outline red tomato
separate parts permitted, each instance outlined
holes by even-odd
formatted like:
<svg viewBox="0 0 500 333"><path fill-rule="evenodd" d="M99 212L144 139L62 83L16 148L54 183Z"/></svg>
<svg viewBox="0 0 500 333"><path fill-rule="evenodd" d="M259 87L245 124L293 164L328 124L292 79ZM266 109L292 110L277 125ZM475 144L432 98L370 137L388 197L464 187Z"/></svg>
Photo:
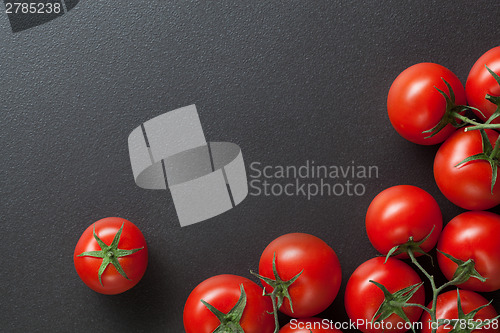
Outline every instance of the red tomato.
<svg viewBox="0 0 500 333"><path fill-rule="evenodd" d="M486 68L485 65L489 67L494 72L500 76L500 46L497 46L483 54L476 62L473 66L468 76L466 83L466 94L467 100L470 106L480 109L484 115L484 116L479 113L480 112L474 111L478 117L485 120L491 116L496 109L496 105L486 99L484 95L489 94L492 96L500 96L500 86L491 74ZM492 123L500 123L500 118L496 118Z"/></svg>
<svg viewBox="0 0 500 333"><path fill-rule="evenodd" d="M409 330L403 327L405 322L399 315L393 314L383 321L385 326L378 327L374 326L370 326L370 322L385 299L383 292L379 287L368 281L373 280L385 286L389 292L393 293L408 287L422 282L417 273L407 264L397 259L389 258L384 265L385 258L381 257L376 257L365 262L358 267L351 276L346 286L345 299L345 305L347 314L352 321L357 323L357 328L363 332L368 333L381 333L385 327L385 332L396 332L400 333ZM411 322L417 321L422 313L422 309L415 307L405 307L403 310ZM425 293L422 285L416 292L409 301L411 303L425 304Z"/></svg>
<svg viewBox="0 0 500 333"><path fill-rule="evenodd" d="M212 333L221 324L218 318L200 301L203 300L225 314L227 314L237 303L241 295L240 285L243 285L247 300L240 323L243 330L247 333L269 333L274 332L275 326L273 315L268 313L273 310L270 298L263 295L263 290L257 284L246 278L234 275L217 275L206 280L201 283L192 291L187 300L184 309L183 316L184 326L186 333Z"/></svg>
<svg viewBox="0 0 500 333"><path fill-rule="evenodd" d="M97 292L105 294L118 294L130 289L138 283L145 273L148 260L148 252L146 242L142 233L134 224L125 219L117 217L109 217L97 221L86 229L77 243L74 253L74 262L77 273L87 286ZM99 272L102 267L106 267L100 276Z"/></svg>
<svg viewBox="0 0 500 333"><path fill-rule="evenodd" d="M487 279L484 283L475 278L471 278L466 282L458 287L483 292L495 291L500 289L500 243L499 239L500 231L500 215L489 212L477 211L471 212L466 212L457 216L448 223L442 233L438 245L439 250L463 261L473 259L475 263L475 267L479 274ZM438 262L441 269L446 278L450 280L457 269L457 265L448 258L443 255L438 253Z"/></svg>
<svg viewBox="0 0 500 333"><path fill-rule="evenodd" d="M387 103L388 113L391 123L398 133L406 139L417 144L430 145L436 144L442 142L455 131L455 128L449 124L435 136L425 139L430 134L421 132L431 129L438 124L445 114L446 108L446 100L435 88L435 86L450 96L448 89L442 78L446 80L451 86L455 95L455 103L458 105L466 104L465 92L462 84L455 74L446 68L440 65L432 63L419 63L408 68L401 73L395 80L391 86L389 91Z"/></svg>
<svg viewBox="0 0 500 333"><path fill-rule="evenodd" d="M431 236L420 246L423 251L428 252L435 246L442 228L442 216L440 208L434 198L427 192L417 187L408 185L398 185L387 189L378 194L371 203L368 209L366 217L366 230L371 243L381 253L385 255L394 247L406 243L411 235L416 242L422 240L432 232ZM396 257L408 258L408 256L405 252Z"/></svg>
<svg viewBox="0 0 500 333"><path fill-rule="evenodd" d="M292 317L297 318L311 317L325 310L334 300L339 290L341 282L341 269L339 261L333 249L320 239L312 235L301 233L291 233L279 237L273 241L266 247L261 256L259 266L259 272L261 276L274 279L273 268L273 256L276 255L276 266L278 274L283 281L290 280L302 271L302 273L294 283L288 289L293 304L293 314L290 308L289 300L285 299L280 311ZM270 293L274 289L262 280L266 291Z"/></svg>
<svg viewBox="0 0 500 333"><path fill-rule="evenodd" d="M477 130L465 132L463 128L455 133L439 148L434 161L434 177L439 188L446 198L455 204L465 209L472 210L486 210L500 204L500 178L497 171L498 180L491 195L492 170L488 161L480 160L473 161L454 167L468 157L482 153L482 141L480 131ZM496 131L490 130L485 130L493 147L499 135Z"/></svg>
<svg viewBox="0 0 500 333"><path fill-rule="evenodd" d="M334 328L334 323L329 320L325 319L313 318L307 318L305 319L292 319L290 322L280 329L279 333L321 333L319 332L328 333L342 333L342 331Z"/></svg>
<svg viewBox="0 0 500 333"><path fill-rule="evenodd" d="M478 312L473 318L467 319L460 319L457 321L452 321L452 319L458 319L457 290L452 290L439 295L437 299L436 312L437 319L445 319L445 324L437 329L437 333L443 333L451 331L454 327L460 328L461 324L464 329L474 321L485 323L485 322L494 318L498 315L492 305L487 306ZM488 304L488 302L485 298L474 292L465 290L459 290L462 310L466 315L481 306ZM489 323L489 327L485 327L472 331L475 333L499 333L499 326L498 319ZM430 316L426 311L422 317L423 327L421 333L431 333L432 329L437 324L432 324ZM427 305L430 308L432 304Z"/></svg>

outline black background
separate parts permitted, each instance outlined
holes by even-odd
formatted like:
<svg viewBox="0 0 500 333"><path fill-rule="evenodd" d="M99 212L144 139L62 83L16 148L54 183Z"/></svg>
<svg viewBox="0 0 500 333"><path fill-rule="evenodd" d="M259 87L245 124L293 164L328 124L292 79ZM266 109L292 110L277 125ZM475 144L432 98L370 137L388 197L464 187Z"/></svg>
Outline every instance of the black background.
<svg viewBox="0 0 500 333"><path fill-rule="evenodd" d="M13 34L6 14L0 15L0 98L2 133L2 221L0 227L0 330L7 332L85 332L89 331L128 332L183 332L182 309L189 292L200 282L213 275L228 273L249 276L248 269L257 269L260 253L271 240L286 232L307 232L323 238L338 254L343 270L343 282L338 298L322 316L344 322L343 292L349 276L359 264L376 255L364 231L364 216L369 203L378 192L394 184L414 184L430 192L441 206L445 222L463 211L443 198L433 181L432 164L437 147L416 146L400 137L391 127L386 112L386 96L391 83L402 70L418 62L437 62L454 71L463 83L476 58L499 43L498 23L499 1L317 1L217 1L199 4L176 1L153 0L149 1L81 1L76 8L54 21ZM247 168L253 160L270 165L302 165L307 160L326 165L378 165L380 178L366 181L367 193L361 197L279 197L249 196L238 208L204 222L181 229L168 191L145 191L134 184L126 140L131 130L143 122L166 111L195 103L208 140L236 142L242 149ZM73 267L72 253L80 235L92 222L107 216L121 216L134 222L145 234L150 252L149 265L143 280L131 290L118 296L103 296L88 289L80 280ZM485 294L500 311L500 293Z"/></svg>

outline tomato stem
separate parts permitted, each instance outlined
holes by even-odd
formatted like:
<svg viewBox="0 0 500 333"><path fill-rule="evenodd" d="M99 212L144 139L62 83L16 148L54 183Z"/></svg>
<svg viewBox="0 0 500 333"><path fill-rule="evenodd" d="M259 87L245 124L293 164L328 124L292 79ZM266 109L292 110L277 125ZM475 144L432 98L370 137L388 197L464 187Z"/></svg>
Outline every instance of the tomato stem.
<svg viewBox="0 0 500 333"><path fill-rule="evenodd" d="M474 126L472 126L468 127L464 130L467 131L482 129L496 129L500 128L500 124L482 123L477 122L471 119L456 112L452 112L452 114L455 118Z"/></svg>
<svg viewBox="0 0 500 333"><path fill-rule="evenodd" d="M417 303L407 303L403 306L408 307L417 307L429 313L430 314L431 314L431 310L425 306L422 305Z"/></svg>
<svg viewBox="0 0 500 333"><path fill-rule="evenodd" d="M497 139L495 145L490 156L491 159L500 159L500 137L498 138Z"/></svg>
<svg viewBox="0 0 500 333"><path fill-rule="evenodd" d="M289 280L283 280L279 275L276 266L276 253L273 254L273 271L274 279L262 276L252 271L250 273L269 285L274 289L271 293L266 293L265 288L263 292L264 296L270 296L272 301L273 307L273 311L275 319L275 333L279 332L278 309L282 306L285 299L288 299L291 312L293 313L293 303L290 295L288 289L300 276L303 272L303 270Z"/></svg>
<svg viewBox="0 0 500 333"><path fill-rule="evenodd" d="M431 316L431 320L433 323L437 322L436 315L436 310L437 298L439 293L438 288L436 288L434 277L427 272L419 263L414 255L413 251L410 247L407 252L412 262L428 279L430 281L433 294L433 297L432 304L431 308L426 310L430 315ZM437 329L438 328L434 327L432 329L432 333L436 333ZM431 325L434 326L436 325Z"/></svg>
<svg viewBox="0 0 500 333"><path fill-rule="evenodd" d="M437 299L439 294L445 289L450 286L461 284L473 277L482 281L486 280L476 271L474 261L470 259L467 261L463 261L455 258L450 255L438 250L439 254L440 253L458 265L457 269L452 279L439 287L436 287L434 277L427 272L420 264L415 257L413 249L411 247L407 249L407 253L413 263L429 280L431 284L433 297L431 308L428 308L419 304L410 303L402 306L411 306L418 307L428 312L431 318L432 326L432 333L436 333L439 326L436 313L437 309ZM458 297L458 304L459 312L461 309L460 300ZM467 316L474 316L478 309L476 309L476 312L467 314Z"/></svg>
<svg viewBox="0 0 500 333"><path fill-rule="evenodd" d="M275 328L274 333L278 333L279 331L279 326L278 313L278 309L276 303L276 298L274 295L270 297L272 298L271 299L273 308L273 312L275 323ZM264 290L264 295L265 293L265 288Z"/></svg>
<svg viewBox="0 0 500 333"><path fill-rule="evenodd" d="M478 125L476 126L484 125L460 114L456 112L453 112L452 115L456 118L464 122L473 125Z"/></svg>

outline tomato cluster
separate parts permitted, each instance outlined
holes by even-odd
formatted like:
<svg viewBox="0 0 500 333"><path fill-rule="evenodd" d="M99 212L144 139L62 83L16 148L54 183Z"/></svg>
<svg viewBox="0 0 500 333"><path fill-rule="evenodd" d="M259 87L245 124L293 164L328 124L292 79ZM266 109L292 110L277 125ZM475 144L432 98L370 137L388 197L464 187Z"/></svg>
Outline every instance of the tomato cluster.
<svg viewBox="0 0 500 333"><path fill-rule="evenodd" d="M400 135L412 142L425 145L431 145L443 142L436 155L434 165L434 174L437 185L446 198L462 208L470 210L484 210L500 205L500 186L496 183L500 161L500 144L499 133L494 130L500 129L500 63L500 46L496 46L480 57L471 69L466 82L465 89L455 74L443 66L432 63L422 63L414 65L405 70L395 79L389 91L387 102L388 115L393 126ZM465 113L472 110L479 120L469 119Z"/></svg>
<svg viewBox="0 0 500 333"><path fill-rule="evenodd" d="M347 283L345 298L346 311L351 320L366 323L357 327L365 333L386 332L403 332L420 327L422 332L499 332L499 316L485 298L474 291L487 292L500 290L500 215L484 211L500 204L500 185L497 181L500 163L500 136L498 132L500 111L500 46L489 51L478 60L470 72L465 88L451 71L439 64L423 63L409 67L395 79L388 93L388 114L392 125L401 136L417 144L430 145L444 142L438 150L434 162L434 177L437 185L444 196L459 207L471 210L455 217L443 228L442 216L438 204L430 194L416 186L400 185L385 189L372 200L366 215L366 229L370 242L384 256L368 260L357 268ZM433 273L427 272L417 260L418 256L427 254L437 245L438 266L448 282L438 288ZM423 285L418 274L411 267L395 258L409 259L430 282L433 298L426 308ZM467 114L474 114L481 120L470 119ZM450 287L461 288L441 293Z"/></svg>
<svg viewBox="0 0 500 333"><path fill-rule="evenodd" d="M276 238L264 250L259 261L259 273L253 273L262 281L263 289L245 278L233 275L223 275L210 278L200 283L190 294L184 308L184 326L187 333L233 332L232 328L242 328L245 333L260 332L276 332L278 327L277 310L293 318L300 318L300 320L292 319L289 325L282 328L280 332L300 332L304 329L308 332L309 327L316 332L340 332L322 324L320 319L311 318L328 308L337 296L341 282L341 267L336 254L332 248L318 237L303 233L289 233ZM244 310L236 315L234 310L242 294L239 290L241 284L247 295ZM253 286L251 295L243 281Z"/></svg>
<svg viewBox="0 0 500 333"><path fill-rule="evenodd" d="M470 210L455 217L444 228L441 211L435 199L423 189L408 185L399 185L384 190L375 197L368 208L365 222L367 235L374 248L384 255L364 262L352 274L345 289L345 311L363 333L395 332L400 333L407 331L416 323L421 323L422 332L499 332L497 313L485 298L475 292L500 291L500 215L484 211L500 204L500 181L496 183L500 161L500 116L500 46L489 51L478 60L470 72L465 88L451 71L439 64L423 63L412 66L400 74L391 86L388 97L388 112L390 121L398 133L412 142L425 145L443 143L437 152L434 162L434 177L439 188L446 198L460 207ZM183 313L184 327L187 333L239 332L252 333L277 333L279 328L277 310L293 319L278 332L337 333L341 332L326 320L314 317L328 308L337 296L341 283L341 267L335 251L319 237L302 233L290 233L276 238L264 250L260 258L258 273L252 273L262 282L262 287L247 278L234 275L218 275L202 281L188 296ZM145 273L148 258L147 245L141 231L129 221L119 218L107 218L98 221L86 229L75 248L74 262L77 273L90 288L104 294L120 294L136 285ZM428 255L437 246L438 267L449 281L437 288L433 275L425 271L416 258ZM426 308L424 284L420 276L405 260L409 259L430 281L433 298ZM468 110L473 111L483 123L467 118ZM442 293L447 287L461 288Z"/></svg>
<svg viewBox="0 0 500 333"><path fill-rule="evenodd" d="M498 237L500 230L500 216L491 212L473 211L463 213L454 218L443 228L441 212L436 202L429 193L415 186L399 185L384 190L373 199L368 209L365 222L368 235L373 246L387 258L379 257L367 261L358 267L349 279L346 290L345 301L346 310L351 320L368 323L357 328L366 333L391 332L402 333L413 327L420 327L423 332L447 332L457 328L454 332L471 332L479 328L484 332L499 332L497 313L487 300L473 291L487 292L500 290L500 243ZM417 254L431 256L427 253L437 245L438 261L441 271L449 281L441 287L437 287L432 273L426 272L416 259ZM419 275L407 264L391 256L410 258L412 262L430 281L434 300L425 308L424 290ZM440 293L451 285L462 289ZM372 319L382 322L379 326L371 325Z"/></svg>

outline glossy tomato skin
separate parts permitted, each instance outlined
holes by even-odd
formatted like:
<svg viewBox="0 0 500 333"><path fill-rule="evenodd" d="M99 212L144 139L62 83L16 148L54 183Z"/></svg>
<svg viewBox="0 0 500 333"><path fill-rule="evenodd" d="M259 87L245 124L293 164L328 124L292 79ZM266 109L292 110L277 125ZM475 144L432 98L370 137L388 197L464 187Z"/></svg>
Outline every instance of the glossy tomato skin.
<svg viewBox="0 0 500 333"><path fill-rule="evenodd" d="M237 302L241 295L240 286L242 283L247 297L247 303L240 322L241 326L246 333L272 333L275 327L273 315L268 313L273 311L270 297L264 296L262 288L252 281L246 278L239 276L226 274L212 277L202 282L192 291L187 300L184 309L183 316L184 326L186 333L211 333L221 324L217 318L201 301L202 299L224 313L228 313L234 306Z"/></svg>
<svg viewBox="0 0 500 333"><path fill-rule="evenodd" d="M401 136L410 141L418 144L427 145L432 145L442 142L456 130L453 126L448 125L436 135L430 138L424 139L430 134L421 132L431 129L440 122L446 110L446 103L445 99L435 88L439 88L449 96L448 88L441 78L446 80L451 86L455 95L457 105L466 105L465 91L462 84L455 74L448 69L440 65L432 63L419 63L408 68L401 73L395 80L390 88L387 101L388 114L392 125Z"/></svg>
<svg viewBox="0 0 500 333"><path fill-rule="evenodd" d="M420 246L426 252L430 251L436 244L443 226L441 211L435 199L427 192L415 186L407 185L397 185L384 190L373 199L368 209L365 222L367 233L371 243L380 253L385 255L394 247L406 243L411 236L415 242L423 239L432 232L431 236ZM408 258L407 254L403 253L395 257L400 258ZM421 254L416 253L417 256Z"/></svg>
<svg viewBox="0 0 500 333"><path fill-rule="evenodd" d="M491 194L491 189L492 171L489 162L482 160L478 160L469 162L456 167L454 167L467 157L482 153L482 141L480 131L476 130L466 132L463 128L455 132L451 137L442 144L437 153L434 162L434 174L435 180L439 188L445 197L459 207L469 210L486 210L500 204L500 181L497 181L493 190L493 194ZM485 130L493 147L500 134L493 130Z"/></svg>
<svg viewBox="0 0 500 333"><path fill-rule="evenodd" d="M489 67L494 72L500 76L500 46L497 46L484 53L476 62L473 66L468 76L466 83L466 94L467 100L470 106L477 108L482 111L482 115L480 112L474 111L477 116L484 120L490 117L496 109L496 105L485 99L486 94L490 94L492 96L500 96L500 86L486 68L485 65ZM498 118L493 121L493 123L500 123L500 119Z"/></svg>
<svg viewBox="0 0 500 333"><path fill-rule="evenodd" d="M259 275L274 279L273 268L273 255L276 254L276 265L279 276L285 281L291 279L303 270L299 278L290 286L288 290L292 300L294 313L291 312L289 301L285 299L280 311L291 317L296 318L312 317L329 307L335 298L339 290L341 282L341 267L335 251L322 240L315 236L303 233L290 233L279 237L273 241L266 247L261 256L259 266ZM270 292L274 289L262 280L265 290Z"/></svg>
<svg viewBox="0 0 500 333"><path fill-rule="evenodd" d="M90 288L97 292L104 294L118 294L128 290L137 284L141 279L146 271L148 260L148 251L145 239L139 228L129 221L125 219L117 217L108 217L97 221L86 229L80 238L75 248L74 255L74 262L77 273L85 284ZM122 225L123 229L117 248L127 250L140 248L144 249L125 257L117 258L120 264L127 276L128 280L119 273L113 265L108 265L102 276L102 286L100 283L98 277L99 268L103 259L85 256L80 258L78 255L84 252L102 250L93 236L94 225L97 236L109 246Z"/></svg>
<svg viewBox="0 0 500 333"><path fill-rule="evenodd" d="M458 215L447 224L442 233L438 245L438 249L458 259L465 261L469 259L473 259L475 263L475 267L479 274L488 279L484 283L474 277L457 287L483 292L488 292L495 291L500 289L500 243L499 239L500 231L500 215L489 212L479 211L470 211ZM447 279L451 279L456 270L457 265L443 255L438 253L438 262L441 270Z"/></svg>
<svg viewBox="0 0 500 333"><path fill-rule="evenodd" d="M455 322L450 321L453 319L458 319L457 294L457 290L452 290L439 295L437 299L436 312L436 316L438 320L441 319L447 320L447 325L442 326L437 329L437 333L443 333L451 331ZM489 303L490 302L480 295L474 292L466 290L459 290L462 309L465 315L479 307ZM475 320L484 322L489 319L495 318L497 313L492 305L489 305L477 313L474 317ZM421 333L432 333L432 328L431 319L429 314L425 312L422 317L422 328ZM472 331L475 333L496 333L500 332L499 327L491 324L491 327ZM466 321L458 324L467 325ZM432 304L428 304L428 308L430 308Z"/></svg>
<svg viewBox="0 0 500 333"><path fill-rule="evenodd" d="M293 319L287 324L280 329L279 333L338 333L342 333L342 331L335 328L333 323L329 320L317 318L306 318L302 319Z"/></svg>
<svg viewBox="0 0 500 333"><path fill-rule="evenodd" d="M346 287L345 298L345 305L346 311L351 321L362 323L356 327L363 332L368 333L382 333L382 328L372 327L365 324L371 321L373 317L384 300L384 294L378 286L368 281L373 280L383 285L392 293L402 289L422 282L419 276L409 265L395 258L389 258L384 265L385 258L381 257L377 257L367 261L362 264L354 271L349 280ZM403 319L393 314L383 322L387 323L386 328L392 327L384 332L403 333L406 329L397 329L398 323L404 323ZM420 317L422 310L415 307L405 307L404 311L409 319L413 322L417 321ZM409 302L412 303L424 304L425 300L425 294L423 285L412 297Z"/></svg>

